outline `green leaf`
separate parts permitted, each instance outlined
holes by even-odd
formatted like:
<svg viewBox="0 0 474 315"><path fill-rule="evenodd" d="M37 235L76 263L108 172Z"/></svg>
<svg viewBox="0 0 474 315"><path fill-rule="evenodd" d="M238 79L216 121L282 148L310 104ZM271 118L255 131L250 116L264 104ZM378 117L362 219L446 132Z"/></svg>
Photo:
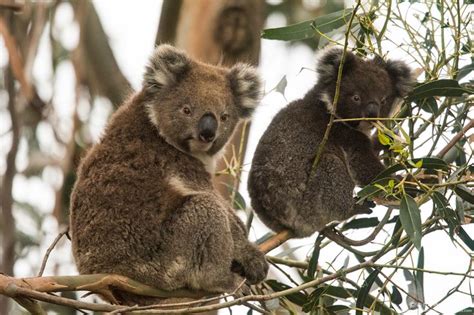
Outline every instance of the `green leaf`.
<svg viewBox="0 0 474 315"><path fill-rule="evenodd" d="M432 114L436 114L438 111L438 106L435 98L433 97L429 97L424 99L423 99L416 103L422 108L420 109L422 109L427 112Z"/></svg>
<svg viewBox="0 0 474 315"><path fill-rule="evenodd" d="M437 191L433 191L432 195L431 196L433 201L438 209L444 209L448 207L449 205L448 201L445 197L444 195Z"/></svg>
<svg viewBox="0 0 474 315"><path fill-rule="evenodd" d="M321 286L317 288L309 295L308 300L308 301L304 306L303 304L302 310L303 312L308 313L314 310L315 310L319 303L319 300L322 294L327 290L327 286Z"/></svg>
<svg viewBox="0 0 474 315"><path fill-rule="evenodd" d="M329 312L334 313L336 313L342 311L350 310L350 308L349 306L341 305L331 305L324 308Z"/></svg>
<svg viewBox="0 0 474 315"><path fill-rule="evenodd" d="M408 95L407 100L409 101L413 101L436 96L446 96L457 97L461 96L466 93L469 94L473 94L474 91L469 90L460 86L457 80L445 79L439 79L441 80L432 81L420 84L414 88L412 92Z"/></svg>
<svg viewBox="0 0 474 315"><path fill-rule="evenodd" d="M466 186L462 185L457 185L454 189L454 191L459 197L468 202L472 204L474 204L474 195Z"/></svg>
<svg viewBox="0 0 474 315"><path fill-rule="evenodd" d="M311 258L309 262L308 269L307 273L309 277L314 278L315 272L316 274L317 267L320 251L320 247L323 237L321 233L317 238L315 242L314 249Z"/></svg>
<svg viewBox="0 0 474 315"><path fill-rule="evenodd" d="M419 270L417 270L415 276L417 292L418 297L423 301L424 301L424 272ZM417 267L419 269L424 269L424 249L423 246L419 252Z"/></svg>
<svg viewBox="0 0 474 315"><path fill-rule="evenodd" d="M315 30L311 27L312 20L308 20L310 21L306 21L284 27L267 29L263 30L261 37L265 39L282 40L287 41L298 40L302 40L314 37L315 35Z"/></svg>
<svg viewBox="0 0 474 315"><path fill-rule="evenodd" d="M411 196L404 194L402 197L400 207L400 216L401 222L403 227L410 239L414 244L419 251L421 247L421 236L422 238L421 229L421 222L420 211L415 201Z"/></svg>
<svg viewBox="0 0 474 315"><path fill-rule="evenodd" d="M342 230L357 229L367 228L376 226L378 225L380 221L375 217L371 217L369 218L358 218L354 219L343 225Z"/></svg>
<svg viewBox="0 0 474 315"><path fill-rule="evenodd" d="M285 296L288 300L300 306L301 306L305 305L308 301L307 296L300 292L296 292ZM273 291L277 292L285 290L292 288L292 287L272 279L264 281L272 288Z"/></svg>
<svg viewBox="0 0 474 315"><path fill-rule="evenodd" d="M350 298L354 298L355 296L359 296L359 290L341 287L333 286L325 284L321 285L312 292L308 299L310 301L303 309L304 312L308 312L318 304L314 303L322 296L329 296L337 298L346 300ZM375 298L371 295L367 294L364 307L370 307L374 305L382 314L394 314L396 313L392 310L381 301ZM374 277L377 278L377 276Z"/></svg>
<svg viewBox="0 0 474 315"><path fill-rule="evenodd" d="M444 220L448 225L449 230L449 234L452 240L454 232L460 224L459 220L455 212L451 209L447 199L441 193L437 191L433 191L431 198L433 200L435 208L437 212Z"/></svg>
<svg viewBox="0 0 474 315"><path fill-rule="evenodd" d="M398 216L398 218L395 225L392 233L391 242L393 244L396 246L397 246L400 239L401 238L401 234L397 235L397 234L400 230L402 227L401 219Z"/></svg>
<svg viewBox="0 0 474 315"><path fill-rule="evenodd" d="M325 33L346 24L346 22L351 15L353 10L349 9L350 10L343 10L334 12L327 15L324 15L314 19L283 27L267 29L263 30L261 37L265 39L281 40L288 41L309 39L315 36L318 31Z"/></svg>
<svg viewBox="0 0 474 315"><path fill-rule="evenodd" d="M474 307L470 307L466 308L462 310L455 313L455 315L470 315L474 314Z"/></svg>
<svg viewBox="0 0 474 315"><path fill-rule="evenodd" d="M460 80L469 74L473 71L474 71L474 58L471 59L471 64L465 66L460 69L459 70L456 77L456 80Z"/></svg>
<svg viewBox="0 0 474 315"><path fill-rule="evenodd" d="M230 195L234 194L233 207L234 210L245 210L246 208L246 204L245 200L238 190L234 190L236 189L231 185L224 183L223 183L227 188L228 191Z"/></svg>
<svg viewBox="0 0 474 315"><path fill-rule="evenodd" d="M397 288L395 287L397 286L392 286L392 291L390 295L390 298L391 302L399 306L402 302L403 301L402 298L401 294Z"/></svg>
<svg viewBox="0 0 474 315"><path fill-rule="evenodd" d="M286 75L281 78L281 79L278 83L273 90L274 90L279 93L283 95L284 95L285 90L287 86L287 79Z"/></svg>
<svg viewBox="0 0 474 315"><path fill-rule="evenodd" d="M378 187L374 185L379 185L383 187L388 184L388 182L392 179L388 178L381 178L374 180L374 182L373 183L362 188L357 194L357 197L360 199L356 202L361 205L364 200L365 199L373 196L377 194L383 190Z"/></svg>
<svg viewBox="0 0 474 315"><path fill-rule="evenodd" d="M459 227L457 233L457 234L462 241L468 246L471 251L474 251L474 241L466 232L462 227Z"/></svg>
<svg viewBox="0 0 474 315"><path fill-rule="evenodd" d="M393 140L389 137L383 133L379 130L378 131L378 138L379 142L383 145L390 145Z"/></svg>
<svg viewBox="0 0 474 315"><path fill-rule="evenodd" d="M365 304L366 306L366 301L369 294L371 288L381 270L375 269L367 278L364 282L359 291L356 302L356 315L363 315L363 310Z"/></svg>
<svg viewBox="0 0 474 315"><path fill-rule="evenodd" d="M421 158L410 160L406 165L407 168L418 168L417 166L420 160L422 164L422 168L427 169L447 170L449 166L444 160L438 158L428 157L424 157L426 158ZM379 174L377 176L375 179L376 180L385 178L396 172L404 169L404 166L400 164L394 164L383 171Z"/></svg>

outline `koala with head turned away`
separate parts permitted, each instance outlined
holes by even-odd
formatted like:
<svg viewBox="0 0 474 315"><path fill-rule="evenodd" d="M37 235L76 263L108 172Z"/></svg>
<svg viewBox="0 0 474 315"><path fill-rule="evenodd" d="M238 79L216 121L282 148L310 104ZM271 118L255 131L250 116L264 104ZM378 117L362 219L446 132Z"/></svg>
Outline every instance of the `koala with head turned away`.
<svg viewBox="0 0 474 315"><path fill-rule="evenodd" d="M330 222L344 220L359 212L361 207L355 205L353 194L355 185L367 185L384 169L370 140L370 123L362 121L335 122L316 168L312 171L312 166L329 121L334 99L338 71L343 51L337 48L329 48L322 53L317 66L318 82L304 97L291 103L277 114L260 140L253 159L248 184L252 206L259 217L266 225L276 232L287 230L295 237L305 237L323 229ZM413 76L407 65L400 61L385 61L379 57L369 60L363 59L347 51L345 58L339 96L336 109L336 117L341 119L387 117L397 99L406 95L410 88Z"/></svg>
<svg viewBox="0 0 474 315"><path fill-rule="evenodd" d="M169 45L160 45L154 52L145 73L142 88L114 113L100 142L91 149L82 161L78 171L78 177L72 193L70 222L73 253L80 274L110 273L122 275L151 286L165 290L186 289L220 293L233 290L245 278L252 285L266 278L268 266L263 254L247 240L245 227L228 204L213 187L212 180L216 160L241 120L249 118L261 97L261 83L254 68L240 63L229 69L205 64L192 59L183 52ZM113 295L121 304L150 303L116 290Z"/></svg>

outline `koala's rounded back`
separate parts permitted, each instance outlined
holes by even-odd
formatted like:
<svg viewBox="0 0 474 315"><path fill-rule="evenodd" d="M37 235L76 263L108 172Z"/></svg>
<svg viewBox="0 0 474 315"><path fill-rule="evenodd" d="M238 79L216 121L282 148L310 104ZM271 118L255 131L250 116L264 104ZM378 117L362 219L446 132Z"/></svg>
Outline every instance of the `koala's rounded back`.
<svg viewBox="0 0 474 315"><path fill-rule="evenodd" d="M317 66L318 82L302 99L292 102L276 116L260 140L253 159L248 185L252 206L259 217L266 225L275 231L289 230L295 237L305 237L323 229L329 222L344 220L362 210L354 204L353 191L356 184L366 185L384 168L372 146L371 141L368 136L371 126L365 119L375 119L388 116L396 99L405 96L411 85L412 79L410 69L401 61L385 61L378 57L371 59L363 59L351 53L346 53L340 90L335 114L337 118L350 120L334 124L315 169L313 169L315 158L326 130L333 107L338 71L343 52L335 47L322 52Z"/></svg>

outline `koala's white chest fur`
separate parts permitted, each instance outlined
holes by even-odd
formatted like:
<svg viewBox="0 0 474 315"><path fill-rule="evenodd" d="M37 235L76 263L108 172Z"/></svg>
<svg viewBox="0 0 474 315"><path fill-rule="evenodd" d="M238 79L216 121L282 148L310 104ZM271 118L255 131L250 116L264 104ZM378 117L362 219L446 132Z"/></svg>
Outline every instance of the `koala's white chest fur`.
<svg viewBox="0 0 474 315"><path fill-rule="evenodd" d="M215 154L211 156L206 153L202 152L203 153L192 153L192 155L203 163L207 172L209 172L212 176L215 174L216 170L217 163L223 155L225 153L225 149L222 149Z"/></svg>

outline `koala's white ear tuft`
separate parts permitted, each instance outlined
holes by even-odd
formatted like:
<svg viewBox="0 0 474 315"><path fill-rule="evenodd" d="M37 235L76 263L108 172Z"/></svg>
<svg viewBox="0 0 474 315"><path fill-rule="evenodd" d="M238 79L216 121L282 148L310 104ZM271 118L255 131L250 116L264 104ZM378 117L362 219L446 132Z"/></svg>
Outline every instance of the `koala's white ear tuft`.
<svg viewBox="0 0 474 315"><path fill-rule="evenodd" d="M258 74L255 68L249 65L240 63L235 65L230 69L229 74L230 85L234 95L236 103L240 110L242 118L248 118L259 103L262 97L262 84Z"/></svg>
<svg viewBox="0 0 474 315"><path fill-rule="evenodd" d="M146 89L152 89L157 90L177 84L182 76L187 72L191 65L191 61L187 56L185 52L170 45L163 44L156 47L150 58L144 75L143 84Z"/></svg>
<svg viewBox="0 0 474 315"><path fill-rule="evenodd" d="M415 82L414 74L405 62L402 61L388 60L385 65L385 67L395 87L397 97L403 97L407 95L411 90Z"/></svg>
<svg viewBox="0 0 474 315"><path fill-rule="evenodd" d="M329 46L324 49L318 53L317 60L317 64L316 68L319 76L319 80L324 82L329 81L333 81L337 76L339 67L343 53L343 49L336 46ZM344 60L343 71L349 69L355 62L357 57L352 53L346 50L346 54Z"/></svg>

